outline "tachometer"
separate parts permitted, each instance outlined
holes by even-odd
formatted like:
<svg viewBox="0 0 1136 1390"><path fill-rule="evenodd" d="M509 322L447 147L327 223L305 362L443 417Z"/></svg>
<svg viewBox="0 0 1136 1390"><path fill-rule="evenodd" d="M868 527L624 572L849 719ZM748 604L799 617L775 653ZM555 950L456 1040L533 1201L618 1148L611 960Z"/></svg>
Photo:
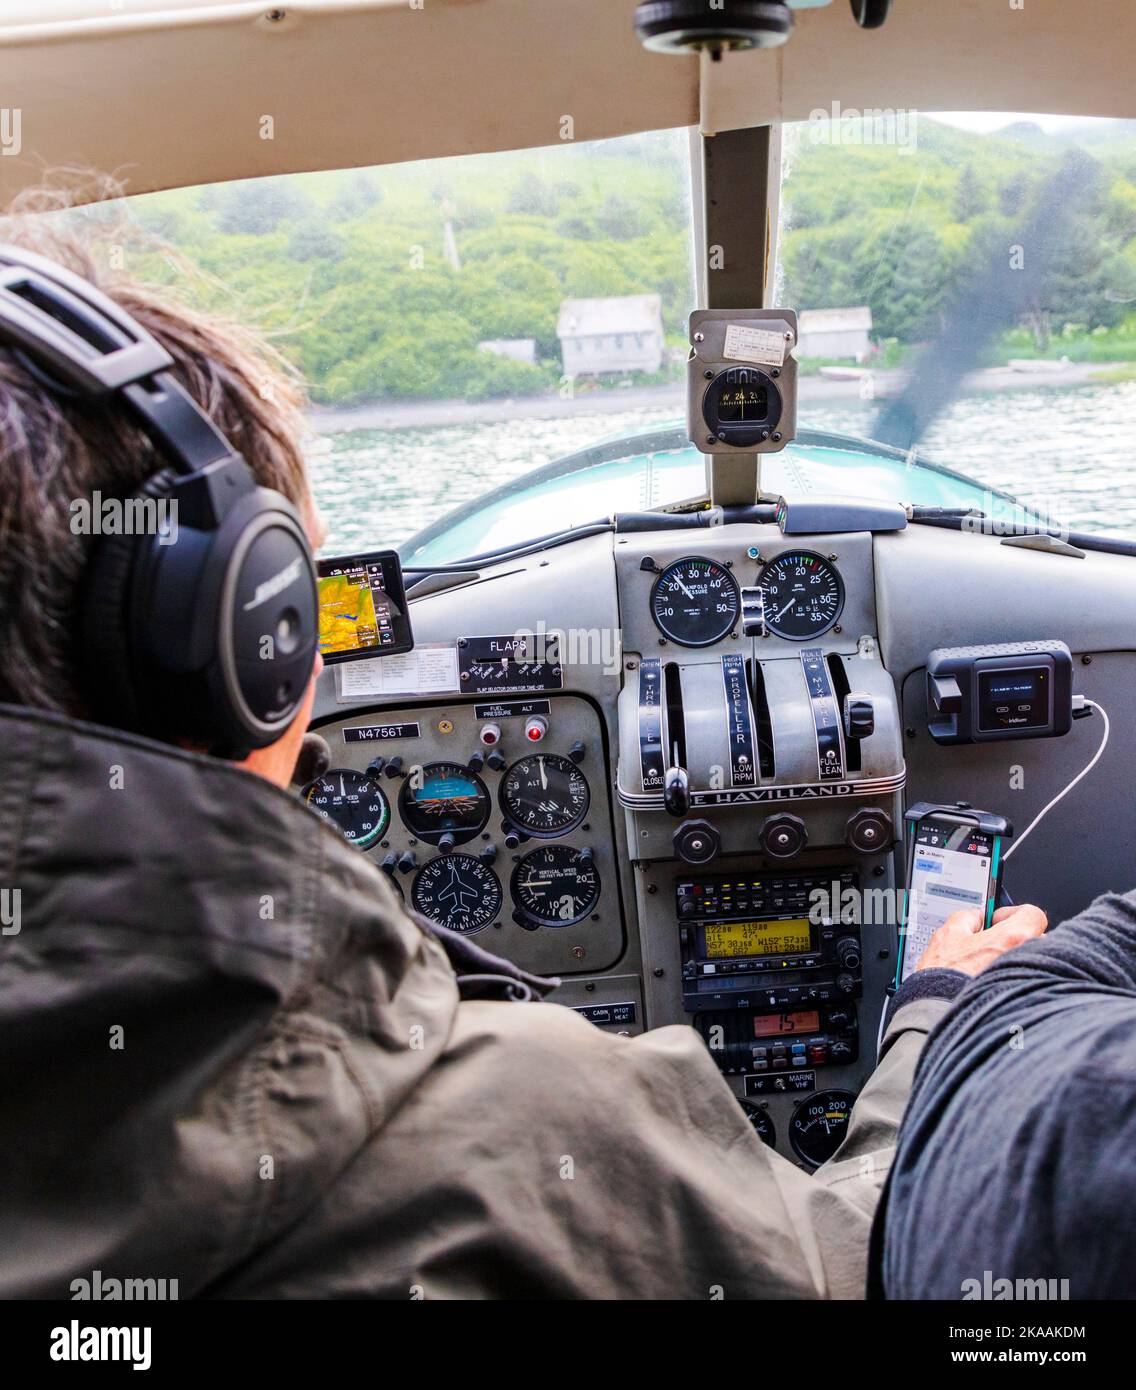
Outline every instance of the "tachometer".
<svg viewBox="0 0 1136 1390"><path fill-rule="evenodd" d="M601 884L590 849L576 850L566 845L550 845L532 851L519 862L512 876L511 890L518 909L524 919L532 925L558 927L574 924L592 912L600 898Z"/></svg>
<svg viewBox="0 0 1136 1390"><path fill-rule="evenodd" d="M651 597L651 612L656 625L668 639L687 647L709 646L723 639L734 627L740 616L740 591L734 578L723 565L704 557L686 557L673 562L664 569L653 586Z"/></svg>
<svg viewBox="0 0 1136 1390"><path fill-rule="evenodd" d="M391 808L375 777L349 769L331 769L307 787L305 798L308 804L326 819L334 821L349 842L366 851L381 840L389 824Z"/></svg>
<svg viewBox="0 0 1136 1390"><path fill-rule="evenodd" d="M472 933L485 928L500 914L503 900L502 885L493 870L475 856L459 853L437 858L426 864L416 875L411 892L413 906L432 921L457 932Z"/></svg>
<svg viewBox="0 0 1136 1390"><path fill-rule="evenodd" d="M502 780L500 794L502 812L518 827L537 837L560 835L579 824L587 813L590 799L589 785L581 769L568 758L557 754L534 754L521 759L509 768Z"/></svg>
<svg viewBox="0 0 1136 1390"><path fill-rule="evenodd" d="M437 762L411 768L400 793L399 808L402 820L411 833L429 844L438 845L445 835L447 847L467 842L481 831L489 818L491 803L488 791L478 776L458 763Z"/></svg>
<svg viewBox="0 0 1136 1390"><path fill-rule="evenodd" d="M855 1098L852 1092L841 1090L820 1091L799 1104L794 1112L790 1126L790 1142L797 1155L812 1167L817 1167L833 1155L845 1137Z"/></svg>
<svg viewBox="0 0 1136 1390"><path fill-rule="evenodd" d="M841 613L845 598L843 582L834 566L821 556L809 551L784 552L764 568L760 579L766 629L775 636L790 640L806 640L823 634L833 628Z"/></svg>

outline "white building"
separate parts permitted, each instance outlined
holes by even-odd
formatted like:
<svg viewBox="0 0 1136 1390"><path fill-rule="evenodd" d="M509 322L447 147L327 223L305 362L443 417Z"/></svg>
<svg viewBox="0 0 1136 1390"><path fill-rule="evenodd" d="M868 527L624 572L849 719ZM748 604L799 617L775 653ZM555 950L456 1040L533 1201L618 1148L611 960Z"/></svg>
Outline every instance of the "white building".
<svg viewBox="0 0 1136 1390"><path fill-rule="evenodd" d="M483 340L478 343L479 350L498 356L525 363L536 364L536 339L528 338L526 339L492 340Z"/></svg>
<svg viewBox="0 0 1136 1390"><path fill-rule="evenodd" d="M833 309L804 310L799 313L797 357L848 359L863 363L871 352L872 310L867 306Z"/></svg>
<svg viewBox="0 0 1136 1390"><path fill-rule="evenodd" d="M660 370L663 354L663 330L660 295L645 295L584 299L567 299L561 303L557 331L561 344L564 374L570 376L634 372L654 373Z"/></svg>

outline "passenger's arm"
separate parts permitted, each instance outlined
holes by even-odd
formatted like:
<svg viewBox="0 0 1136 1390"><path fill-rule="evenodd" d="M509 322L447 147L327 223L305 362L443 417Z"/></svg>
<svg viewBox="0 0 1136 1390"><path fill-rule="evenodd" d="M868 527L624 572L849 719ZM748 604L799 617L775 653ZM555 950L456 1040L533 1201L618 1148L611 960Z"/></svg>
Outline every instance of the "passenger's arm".
<svg viewBox="0 0 1136 1390"><path fill-rule="evenodd" d="M956 912L935 932L913 975L901 986L890 1006L890 1014L877 1066L857 1099L847 1136L835 1156L818 1171L817 1179L828 1186L841 1185L842 1194L871 1211L890 1165L898 1131L926 1037L970 979L1024 943L1044 934L1048 920L1037 907L1023 905L999 910L989 931L983 931L980 915L969 911Z"/></svg>

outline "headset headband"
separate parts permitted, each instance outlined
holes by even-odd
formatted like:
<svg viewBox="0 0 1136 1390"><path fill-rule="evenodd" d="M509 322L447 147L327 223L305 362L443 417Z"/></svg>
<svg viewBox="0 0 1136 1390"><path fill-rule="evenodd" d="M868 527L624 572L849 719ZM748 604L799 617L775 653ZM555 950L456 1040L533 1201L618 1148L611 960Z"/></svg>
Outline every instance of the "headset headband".
<svg viewBox="0 0 1136 1390"><path fill-rule="evenodd" d="M292 505L280 493L259 487L244 460L173 375L174 359L129 313L84 278L41 256L0 243L0 337L49 391L94 405L122 402L169 465L140 488L146 498L169 497L178 507L179 541L166 547L153 535L102 538L94 547L83 606L86 674L97 710L112 723L169 738L194 738L233 757L277 739L294 716L309 680L318 638L315 575L307 537Z"/></svg>

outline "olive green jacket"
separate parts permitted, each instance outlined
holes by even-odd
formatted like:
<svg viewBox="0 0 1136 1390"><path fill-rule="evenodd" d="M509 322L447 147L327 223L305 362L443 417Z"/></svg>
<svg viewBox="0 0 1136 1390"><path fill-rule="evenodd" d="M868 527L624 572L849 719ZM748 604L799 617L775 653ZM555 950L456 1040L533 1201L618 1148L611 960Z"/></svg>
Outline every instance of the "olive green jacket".
<svg viewBox="0 0 1136 1390"><path fill-rule="evenodd" d="M923 1037L946 1005L929 999L901 1008L889 1031L883 1061L859 1100L843 1150L813 1177L761 1144L693 1029L672 1025L633 1039L610 1035L516 983L500 990L531 1000L465 999L446 950L402 909L387 878L296 798L233 766L96 727L0 706L0 888L6 908L0 943L0 1296L70 1297L73 1279L177 1279L179 1297L344 1297L818 1298L862 1295L870 1222Z"/></svg>

